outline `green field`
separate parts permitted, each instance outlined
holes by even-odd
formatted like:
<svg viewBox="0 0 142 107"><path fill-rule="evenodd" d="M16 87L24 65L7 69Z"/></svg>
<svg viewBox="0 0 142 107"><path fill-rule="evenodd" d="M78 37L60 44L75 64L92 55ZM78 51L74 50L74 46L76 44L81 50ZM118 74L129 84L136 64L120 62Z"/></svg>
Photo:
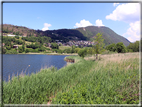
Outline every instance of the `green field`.
<svg viewBox="0 0 142 107"><path fill-rule="evenodd" d="M100 60L95 61L94 56L90 57L86 57L83 59L78 56L69 56L68 58L75 59L75 63L67 65L59 70L53 67L46 69L42 69L39 73L30 75L31 76L25 75L20 75L17 80L17 77L13 77L12 81L7 82L3 82L3 98L4 104L139 104L139 81L140 77L139 72L139 53L126 53L123 54L100 55Z"/></svg>
<svg viewBox="0 0 142 107"><path fill-rule="evenodd" d="M59 49L64 50L70 48L71 50L71 47L69 46L59 46Z"/></svg>

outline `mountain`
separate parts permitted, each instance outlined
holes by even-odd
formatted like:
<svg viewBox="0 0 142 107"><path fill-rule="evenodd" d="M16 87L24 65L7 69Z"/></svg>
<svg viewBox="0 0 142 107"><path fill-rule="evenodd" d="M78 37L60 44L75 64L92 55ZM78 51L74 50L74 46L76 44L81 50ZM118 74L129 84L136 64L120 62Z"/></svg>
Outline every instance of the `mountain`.
<svg viewBox="0 0 142 107"><path fill-rule="evenodd" d="M125 46L128 46L130 42L130 41L123 37L115 33L114 31L107 27L102 26L102 27L93 26L89 26L87 27L77 28L77 30L81 32L83 35L91 40L92 40L97 33L101 32L103 36L104 40L104 43L107 45L113 43L123 42Z"/></svg>
<svg viewBox="0 0 142 107"><path fill-rule="evenodd" d="M68 42L70 40L93 40L93 39L96 34L101 32L103 36L105 45L107 45L113 43L123 42L125 46L128 46L130 42L131 41L129 41L125 38L115 33L114 31L107 27L102 27L92 26L84 27L73 29L66 29L50 30L45 31L30 29L26 27L21 26L17 26L8 24L4 24L3 27L3 33L12 33L16 35L31 36L47 36L52 38L50 39L57 40L63 40L64 42Z"/></svg>

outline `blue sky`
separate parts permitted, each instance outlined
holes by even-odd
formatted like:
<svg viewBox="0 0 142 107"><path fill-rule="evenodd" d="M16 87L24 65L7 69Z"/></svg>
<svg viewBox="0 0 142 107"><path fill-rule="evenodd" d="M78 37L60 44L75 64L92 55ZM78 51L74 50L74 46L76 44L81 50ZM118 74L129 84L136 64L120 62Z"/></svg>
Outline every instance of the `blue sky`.
<svg viewBox="0 0 142 107"><path fill-rule="evenodd" d="M11 24L20 26L24 26L29 28L37 30L37 29L45 31L46 30L50 30L66 28L69 29L81 27L85 27L90 25L99 26L104 26L108 27L118 34L125 37L126 38L132 42L133 42L140 39L140 7L139 3L121 3L117 4L111 3L3 3L3 24Z"/></svg>

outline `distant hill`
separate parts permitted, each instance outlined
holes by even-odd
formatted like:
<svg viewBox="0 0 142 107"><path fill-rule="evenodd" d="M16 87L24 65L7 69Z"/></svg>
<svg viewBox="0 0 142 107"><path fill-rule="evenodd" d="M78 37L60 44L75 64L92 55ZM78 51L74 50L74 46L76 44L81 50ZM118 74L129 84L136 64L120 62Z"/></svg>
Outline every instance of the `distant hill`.
<svg viewBox="0 0 142 107"><path fill-rule="evenodd" d="M50 30L45 31L39 30L29 29L29 28L21 26L17 26L8 24L4 24L3 27L3 33L12 33L16 35L29 36L47 36L52 38L50 39L57 40L63 40L64 42L68 42L70 40L93 40L94 36L98 33L101 32L103 35L104 41L106 46L107 45L113 43L123 42L126 46L128 46L130 42L131 41L129 41L125 38L115 33L114 31L107 27L102 27L92 26L84 27L73 29L66 29Z"/></svg>
<svg viewBox="0 0 142 107"><path fill-rule="evenodd" d="M124 45L128 46L130 42L130 41L123 37L115 33L114 31L107 27L102 26L102 27L93 26L89 26L87 27L77 28L77 30L81 32L84 36L90 39L90 40L93 39L96 34L100 32L103 34L104 41L106 45L113 43L123 42L124 44Z"/></svg>

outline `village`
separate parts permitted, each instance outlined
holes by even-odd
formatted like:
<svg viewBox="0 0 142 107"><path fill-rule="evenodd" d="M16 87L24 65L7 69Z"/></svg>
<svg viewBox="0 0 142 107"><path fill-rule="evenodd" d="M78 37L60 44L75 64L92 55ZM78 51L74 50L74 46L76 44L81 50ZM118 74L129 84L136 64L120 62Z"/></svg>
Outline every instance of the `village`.
<svg viewBox="0 0 142 107"><path fill-rule="evenodd" d="M63 40L55 40L55 41L58 45L59 46L73 46L73 45L77 47L81 47L79 46L84 47L88 47L94 45L94 42L81 40L79 41L75 40L77 41L73 40L69 40L71 41L65 43L63 42L61 41ZM27 36L15 35L11 34L7 34L7 35L3 33L3 36L13 37L17 36L21 37L25 37ZM48 45L51 49L51 43L45 43L43 44L48 44ZM13 48L17 48L18 50L18 45L13 45ZM3 47L5 45L3 42Z"/></svg>
<svg viewBox="0 0 142 107"><path fill-rule="evenodd" d="M66 43L62 43L61 40L59 43L59 40L56 40L56 41L58 45L69 46L73 46L74 45L78 47L79 46L87 47L91 45L94 45L94 42L88 41L82 41L84 40L76 41L70 41Z"/></svg>

